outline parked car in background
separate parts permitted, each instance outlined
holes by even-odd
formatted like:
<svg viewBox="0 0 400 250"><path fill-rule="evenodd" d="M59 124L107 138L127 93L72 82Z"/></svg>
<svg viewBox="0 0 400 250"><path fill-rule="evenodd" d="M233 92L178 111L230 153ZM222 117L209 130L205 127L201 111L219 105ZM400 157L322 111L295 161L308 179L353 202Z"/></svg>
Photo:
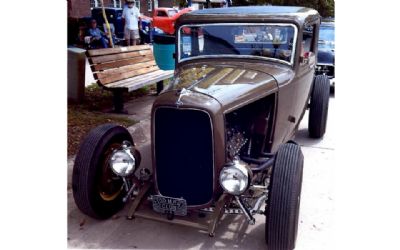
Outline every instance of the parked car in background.
<svg viewBox="0 0 400 250"><path fill-rule="evenodd" d="M321 24L320 29L318 45L318 54L316 72L317 75L326 75L330 79L330 83L333 88L335 84L335 25L334 20L324 20Z"/></svg>
<svg viewBox="0 0 400 250"><path fill-rule="evenodd" d="M154 101L151 112L151 147L148 164L141 166L141 155L127 129L116 124L106 124L91 130L81 145L75 160L72 181L73 195L78 208L87 215L99 219L109 218L130 202L127 219L138 217L193 227L206 232L213 238L223 214L240 214L251 225L255 224L255 214L265 215L265 239L268 250L292 250L295 246L298 225L303 171L303 155L300 147L292 140L306 110L309 106L308 132L311 138L322 138L326 130L329 101L329 78L325 75L314 76L320 19L319 13L315 10L302 7L259 6L208 9L190 12L180 17L176 23L176 34L175 75L169 85Z"/></svg>
<svg viewBox="0 0 400 250"><path fill-rule="evenodd" d="M141 44L147 43L145 44L147 44L152 42L152 30L151 28L152 18L141 14L139 23L141 24L141 28L139 31L140 38L141 40Z"/></svg>
<svg viewBox="0 0 400 250"><path fill-rule="evenodd" d="M105 10L108 21L111 25L112 23L115 28L115 33L116 37L120 39L124 39L124 22L122 16L123 9L121 8L106 7ZM139 26L141 22L142 28L139 32L141 44L146 43L150 43L151 22L151 18L142 15L139 19ZM103 28L105 23L102 12L102 8L98 7L92 9L92 18L96 20L99 27Z"/></svg>
<svg viewBox="0 0 400 250"><path fill-rule="evenodd" d="M153 27L156 28L160 29L167 34L172 35L175 33L175 23L178 18L183 14L192 11L192 9L190 8L185 8L181 10L178 11L178 10L174 8L169 8L161 7L159 8L155 8L153 14Z"/></svg>

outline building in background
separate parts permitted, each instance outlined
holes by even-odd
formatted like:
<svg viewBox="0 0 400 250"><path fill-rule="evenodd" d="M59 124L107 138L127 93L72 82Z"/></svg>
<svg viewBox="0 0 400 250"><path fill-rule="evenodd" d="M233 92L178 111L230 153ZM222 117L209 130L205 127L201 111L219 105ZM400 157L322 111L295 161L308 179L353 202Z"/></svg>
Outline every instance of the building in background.
<svg viewBox="0 0 400 250"><path fill-rule="evenodd" d="M76 46L82 46L84 43L84 38L87 34L88 25L92 17L92 9L95 8L101 7L101 0L67 0L68 8L68 26L67 30L68 34L68 40L66 44ZM135 3L141 14L150 17L153 15L154 8L163 7L173 7L178 0L136 0ZM123 8L125 4L125 0L103 0L105 7L118 8ZM99 20L98 20L99 25L104 22ZM117 34L119 30L115 30ZM99 27L102 28L102 25Z"/></svg>
<svg viewBox="0 0 400 250"><path fill-rule="evenodd" d="M101 7L101 0L67 0L68 4L68 18L80 18L87 17L91 16L91 8L97 7ZM174 3L174 0L136 0L136 6L140 11L141 14L148 16L152 16L154 8L161 7L173 7ZM125 0L103 0L105 7L109 7L122 8L125 4Z"/></svg>

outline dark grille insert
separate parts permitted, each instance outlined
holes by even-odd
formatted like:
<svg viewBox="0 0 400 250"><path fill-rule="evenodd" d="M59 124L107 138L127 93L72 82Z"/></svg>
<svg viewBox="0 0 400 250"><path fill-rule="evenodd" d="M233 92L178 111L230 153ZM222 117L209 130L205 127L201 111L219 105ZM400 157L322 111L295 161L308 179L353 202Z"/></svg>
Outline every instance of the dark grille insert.
<svg viewBox="0 0 400 250"><path fill-rule="evenodd" d="M166 108L158 108L155 113L155 151L157 183L161 195L179 198L181 197L185 199L188 205L200 205L208 203L212 199L213 189L213 144L211 122L207 113L197 110Z"/></svg>

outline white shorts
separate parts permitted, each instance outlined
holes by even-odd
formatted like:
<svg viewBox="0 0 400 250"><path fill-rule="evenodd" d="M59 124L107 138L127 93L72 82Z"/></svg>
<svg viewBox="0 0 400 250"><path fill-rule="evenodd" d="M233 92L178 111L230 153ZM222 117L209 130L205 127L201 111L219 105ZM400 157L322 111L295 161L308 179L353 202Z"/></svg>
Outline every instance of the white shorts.
<svg viewBox="0 0 400 250"><path fill-rule="evenodd" d="M125 32L124 33L125 39L138 39L140 38L139 34L139 30L131 30L127 28L125 28Z"/></svg>

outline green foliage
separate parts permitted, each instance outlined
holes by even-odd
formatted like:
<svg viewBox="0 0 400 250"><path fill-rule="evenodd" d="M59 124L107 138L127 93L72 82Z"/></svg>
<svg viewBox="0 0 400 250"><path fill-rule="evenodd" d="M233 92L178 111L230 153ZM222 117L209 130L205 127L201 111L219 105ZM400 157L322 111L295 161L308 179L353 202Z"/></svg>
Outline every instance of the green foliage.
<svg viewBox="0 0 400 250"><path fill-rule="evenodd" d="M260 5L272 5L295 6L302 6L311 8L315 9L319 12L322 17L334 17L334 0L233 0L233 5L236 6Z"/></svg>
<svg viewBox="0 0 400 250"><path fill-rule="evenodd" d="M185 0L174 0L173 2L173 6L180 6L178 7L183 8L187 7L187 1Z"/></svg>

